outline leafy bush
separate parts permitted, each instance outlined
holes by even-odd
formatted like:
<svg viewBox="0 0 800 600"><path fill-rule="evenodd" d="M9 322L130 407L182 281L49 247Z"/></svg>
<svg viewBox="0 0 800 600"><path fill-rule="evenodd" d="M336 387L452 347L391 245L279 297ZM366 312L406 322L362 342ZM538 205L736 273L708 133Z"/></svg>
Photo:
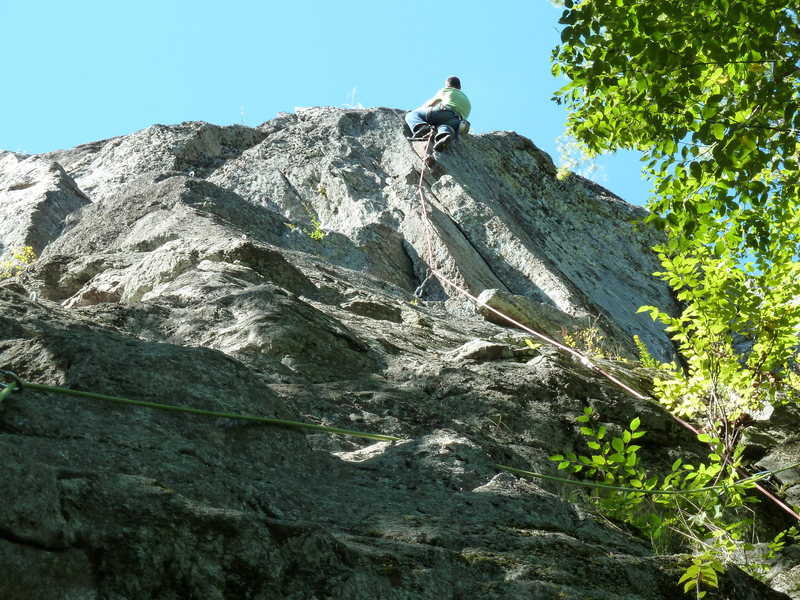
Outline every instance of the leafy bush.
<svg viewBox="0 0 800 600"><path fill-rule="evenodd" d="M11 277L16 275L24 269L26 265L36 261L36 255L31 246L25 246L12 252L11 259L0 261L0 279Z"/></svg>
<svg viewBox="0 0 800 600"><path fill-rule="evenodd" d="M637 416L619 436L611 436L604 425L593 426L594 411L588 406L577 420L590 452L587 456L569 452L551 456L561 470L582 474L599 484L592 487L591 501L603 516L625 522L639 529L651 542L654 551L664 553L690 551L691 558L680 581L688 592L695 589L698 599L706 595L702 588L717 588L717 573L722 572L725 563L754 551L752 511L746 506L756 500L745 493L755 485L752 479L741 480L737 470L741 462L743 447L739 445L729 452L722 440L705 433L698 435L698 440L709 445L708 461L697 465L686 464L680 459L674 461L667 475L662 478L646 473L639 463L640 444L634 443L645 435ZM759 566L753 563L751 571L756 572Z"/></svg>

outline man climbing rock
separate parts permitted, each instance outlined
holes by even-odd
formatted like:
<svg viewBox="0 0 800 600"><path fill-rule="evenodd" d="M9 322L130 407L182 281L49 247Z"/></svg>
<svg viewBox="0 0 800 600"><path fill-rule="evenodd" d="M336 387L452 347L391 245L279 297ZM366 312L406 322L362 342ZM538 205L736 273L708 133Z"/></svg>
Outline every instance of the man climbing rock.
<svg viewBox="0 0 800 600"><path fill-rule="evenodd" d="M466 122L471 109L470 101L461 90L461 84L458 77L452 76L447 78L444 88L420 107L408 113L405 118L412 135L411 140L424 139L435 130L434 150L440 151L449 143L451 139L458 136L462 121Z"/></svg>

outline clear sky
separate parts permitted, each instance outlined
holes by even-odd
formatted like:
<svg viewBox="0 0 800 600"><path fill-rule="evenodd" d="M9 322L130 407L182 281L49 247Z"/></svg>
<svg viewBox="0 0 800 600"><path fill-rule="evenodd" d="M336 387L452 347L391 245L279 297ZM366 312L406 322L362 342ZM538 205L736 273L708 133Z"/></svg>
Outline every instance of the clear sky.
<svg viewBox="0 0 800 600"><path fill-rule="evenodd" d="M37 154L134 132L157 123L172 124L196 119L220 125L239 123L254 126L299 106L382 106L410 110L434 95L448 75L458 75L473 107L470 122L477 133L511 129L527 136L559 162L555 139L563 132L565 111L550 100L559 83L550 74L550 53L559 40L558 10L547 0L384 1L274 0L0 0L0 38L5 46L0 92L0 149ZM625 154L601 159L599 172L593 178L631 203L644 204L650 186L640 178L640 163L635 155Z"/></svg>

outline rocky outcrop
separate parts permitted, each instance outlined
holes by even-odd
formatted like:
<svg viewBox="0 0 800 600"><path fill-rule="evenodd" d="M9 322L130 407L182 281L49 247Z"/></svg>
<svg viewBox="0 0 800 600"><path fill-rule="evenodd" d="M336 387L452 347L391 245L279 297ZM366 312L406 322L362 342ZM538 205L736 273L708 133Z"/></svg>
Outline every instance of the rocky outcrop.
<svg viewBox="0 0 800 600"><path fill-rule="evenodd" d="M620 357L630 354L635 333L660 357L672 350L662 330L634 310L643 303L672 307L667 289L652 277L654 234L636 225L645 213L584 179L556 180L550 158L516 133L495 133L464 139L423 175L434 229L427 228L416 192L422 150L403 139L401 113L391 110L310 109L276 118L255 129L187 122L32 158L4 153L0 176L3 218L12 197L17 215L45 212L49 230L22 220L0 240L8 248L35 238L40 259L19 276L0 283L0 366L30 381L139 400L321 424L391 435L401 441L381 442L77 399L31 390L11 394L0 407L0 562L8 576L0 580L3 598L518 598L669 599L681 597L676 581L681 557L653 557L645 540L588 512L570 491L552 482L522 480L497 468L498 463L534 471L555 473L549 455L581 445L573 423L589 403L612 431L639 415L648 434L643 456L656 466L694 448L691 437L655 404L632 398L574 359L546 346L529 346L521 333L485 319L471 304L427 274L432 265L475 296L516 309L516 316L558 338L572 328L598 327ZM785 597L731 568L717 597L740 599ZM609 359L602 365L633 386L644 390L646 378ZM74 200L43 202L63 191ZM16 172L31 173L27 188Z"/></svg>
<svg viewBox="0 0 800 600"><path fill-rule="evenodd" d="M60 235L66 217L90 202L87 197L58 163L38 156L26 157L8 152L0 152L0 201L2 205L0 223L0 258L9 257L14 249L30 246L38 254Z"/></svg>
<svg viewBox="0 0 800 600"><path fill-rule="evenodd" d="M155 126L136 134L45 156L63 166L94 202L92 214L74 233L64 236L49 253L89 255L111 251L117 256L153 243L147 254L160 249L172 255L168 241L179 240L185 250L187 234L206 238L201 225L189 225L191 219L215 216L217 224L259 242L313 254L330 263L366 273L406 290L412 290L424 280L429 261L476 295L487 289L496 289L556 308L561 312L604 328L623 353L633 351L631 336L637 333L656 355L666 358L673 351L664 333L648 316L635 314L643 300L668 308L673 305L666 288L650 275L659 266L648 249L658 238L639 226L645 213L590 182L574 176L566 182L557 181L551 159L524 137L508 132L468 138L441 157L440 166L426 175L434 233L426 229L414 191L419 177L421 144L413 148L403 137L401 114L391 110L349 111L319 108L281 116L256 130L237 126L222 128L196 122L173 127ZM440 300L455 295L432 282L425 290L425 299ZM319 244L309 236L315 221L325 239ZM127 213L130 203L136 206L127 222L108 223ZM103 219L109 227L93 227L94 219ZM83 297L92 290L74 290ZM182 224L162 221L163 216ZM83 233L92 228L91 240Z"/></svg>

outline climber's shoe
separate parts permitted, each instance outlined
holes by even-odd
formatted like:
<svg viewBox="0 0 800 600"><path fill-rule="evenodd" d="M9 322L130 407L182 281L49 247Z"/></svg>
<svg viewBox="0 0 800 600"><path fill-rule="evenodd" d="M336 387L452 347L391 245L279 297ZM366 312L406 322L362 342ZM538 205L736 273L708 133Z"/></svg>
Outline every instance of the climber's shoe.
<svg viewBox="0 0 800 600"><path fill-rule="evenodd" d="M415 127L411 139L414 140L422 140L427 139L432 130L431 126L427 124L420 124Z"/></svg>
<svg viewBox="0 0 800 600"><path fill-rule="evenodd" d="M448 133L440 134L436 137L433 148L436 151L442 151L449 143L452 136Z"/></svg>

